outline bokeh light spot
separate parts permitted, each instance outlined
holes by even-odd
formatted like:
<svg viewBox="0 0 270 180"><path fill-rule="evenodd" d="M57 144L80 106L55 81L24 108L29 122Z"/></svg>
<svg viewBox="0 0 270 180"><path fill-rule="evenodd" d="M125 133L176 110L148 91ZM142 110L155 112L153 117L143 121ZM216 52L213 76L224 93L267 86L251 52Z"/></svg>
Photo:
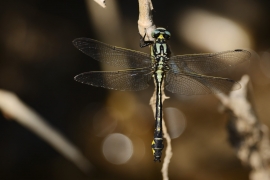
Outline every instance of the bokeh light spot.
<svg viewBox="0 0 270 180"><path fill-rule="evenodd" d="M125 164L131 157L133 153L133 145L131 140L126 136L122 134L118 133L114 133L107 136L104 141L103 144L102 150L106 160L113 164L119 165L121 164Z"/></svg>
<svg viewBox="0 0 270 180"><path fill-rule="evenodd" d="M208 51L221 51L240 48L251 48L251 42L250 37L246 31L238 24L229 19L219 16L203 10L197 9L191 9L185 12L187 13L182 14L178 24L178 27L180 34L178 35L194 48L200 49Z"/></svg>
<svg viewBox="0 0 270 180"><path fill-rule="evenodd" d="M186 127L186 119L183 113L180 111L178 109L169 107L170 108L165 108L165 114L166 126L167 124L169 134L172 140L173 139L178 137L182 134Z"/></svg>

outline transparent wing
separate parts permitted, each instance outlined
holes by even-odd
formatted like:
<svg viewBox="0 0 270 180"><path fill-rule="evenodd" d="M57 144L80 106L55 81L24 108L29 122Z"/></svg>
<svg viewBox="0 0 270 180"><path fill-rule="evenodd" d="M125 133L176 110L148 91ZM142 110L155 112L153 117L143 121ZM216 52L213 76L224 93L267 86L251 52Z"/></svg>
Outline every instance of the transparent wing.
<svg viewBox="0 0 270 180"><path fill-rule="evenodd" d="M134 69L135 70L115 71L93 71L80 74L74 77L75 80L82 83L98 87L101 87L109 89L125 91L137 91L145 89L149 86L148 83L152 76L152 72L148 69L142 69L138 70Z"/></svg>
<svg viewBox="0 0 270 180"><path fill-rule="evenodd" d="M217 93L221 93L221 92L225 93L234 90L240 89L241 85L237 82L234 81L230 79L217 77L207 76L196 74L177 74L170 71L166 74L165 81L166 79L166 84L165 86L167 90L173 93L178 93L184 95L199 95Z"/></svg>
<svg viewBox="0 0 270 180"><path fill-rule="evenodd" d="M151 65L151 56L148 54L140 52L113 46L91 39L87 38L78 38L73 41L74 46L87 55L98 61L114 66L126 68L139 68L150 67Z"/></svg>
<svg viewBox="0 0 270 180"><path fill-rule="evenodd" d="M169 65L174 72L178 73L180 72L204 74L207 73L214 72L226 69L236 65L237 64L247 61L250 58L251 54L249 51L245 50L237 49L238 50L220 52L216 53L199 54L189 55L184 55L174 56L170 58Z"/></svg>

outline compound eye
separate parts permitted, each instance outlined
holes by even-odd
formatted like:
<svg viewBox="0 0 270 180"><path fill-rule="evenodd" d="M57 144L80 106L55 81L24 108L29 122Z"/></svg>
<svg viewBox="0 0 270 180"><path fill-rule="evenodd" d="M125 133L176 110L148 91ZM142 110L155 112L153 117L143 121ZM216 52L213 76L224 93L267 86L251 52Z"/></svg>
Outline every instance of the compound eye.
<svg viewBox="0 0 270 180"><path fill-rule="evenodd" d="M152 33L152 37L154 38L158 38L159 34L160 36L160 31L156 29L156 31L155 29Z"/></svg>
<svg viewBox="0 0 270 180"><path fill-rule="evenodd" d="M168 40L169 38L170 40L171 34L170 32L166 30L164 33L164 37Z"/></svg>

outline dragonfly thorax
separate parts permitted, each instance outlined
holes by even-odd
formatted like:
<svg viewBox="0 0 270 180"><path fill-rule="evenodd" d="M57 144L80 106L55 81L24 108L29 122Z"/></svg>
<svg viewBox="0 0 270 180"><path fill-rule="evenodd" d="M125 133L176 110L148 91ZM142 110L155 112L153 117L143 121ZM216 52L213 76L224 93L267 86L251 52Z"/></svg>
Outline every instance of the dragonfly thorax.
<svg viewBox="0 0 270 180"><path fill-rule="evenodd" d="M166 70L168 66L167 63L169 59L170 53L170 51L166 42L162 43L156 42L152 44L152 55L154 59L154 63L156 68L154 69L159 70L157 69L165 71Z"/></svg>

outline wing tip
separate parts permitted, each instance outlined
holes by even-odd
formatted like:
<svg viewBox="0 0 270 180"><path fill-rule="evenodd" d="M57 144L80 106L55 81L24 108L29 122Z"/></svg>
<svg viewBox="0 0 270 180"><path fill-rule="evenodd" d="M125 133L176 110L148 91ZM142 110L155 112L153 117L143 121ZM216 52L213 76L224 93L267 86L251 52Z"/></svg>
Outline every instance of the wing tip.
<svg viewBox="0 0 270 180"><path fill-rule="evenodd" d="M77 74L74 78L75 81L80 83L94 86L93 84L83 80L83 79L80 78L80 73L78 76Z"/></svg>
<svg viewBox="0 0 270 180"><path fill-rule="evenodd" d="M245 51L247 50L239 49L235 49L234 51L238 52Z"/></svg>
<svg viewBox="0 0 270 180"><path fill-rule="evenodd" d="M251 56L251 52L247 50L243 49L235 49L234 52L244 52L249 56L245 58L250 58Z"/></svg>
<svg viewBox="0 0 270 180"><path fill-rule="evenodd" d="M78 47L78 40L81 38L77 38L73 40L72 43L77 49Z"/></svg>
<svg viewBox="0 0 270 180"><path fill-rule="evenodd" d="M80 76L81 78L82 74L79 74L75 76L74 79L76 81L81 83L85 83L81 80Z"/></svg>
<svg viewBox="0 0 270 180"><path fill-rule="evenodd" d="M81 37L82 38L77 38L72 41L72 44L76 47L78 48L80 46L78 46L80 42L81 44L83 40L91 40L89 38Z"/></svg>

